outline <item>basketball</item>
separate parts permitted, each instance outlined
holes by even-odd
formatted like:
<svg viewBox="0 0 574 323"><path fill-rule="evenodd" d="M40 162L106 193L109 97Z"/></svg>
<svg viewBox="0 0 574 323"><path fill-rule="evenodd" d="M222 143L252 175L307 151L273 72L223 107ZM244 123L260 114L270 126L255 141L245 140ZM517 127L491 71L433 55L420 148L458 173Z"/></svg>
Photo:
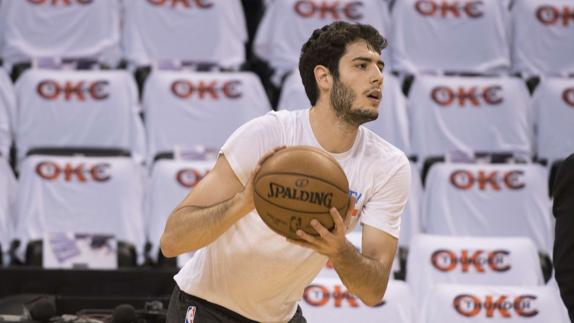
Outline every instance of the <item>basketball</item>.
<svg viewBox="0 0 574 323"><path fill-rule="evenodd" d="M327 229L331 231L334 227L334 223L329 211L334 206L344 219L349 205L349 184L343 169L331 155L319 149L308 146L292 146L278 151L263 162L254 179L254 203L257 211L264 222L274 231L279 234L294 240L301 240L296 234L297 229L301 229L311 235L319 235L310 224L311 219L316 219Z"/></svg>

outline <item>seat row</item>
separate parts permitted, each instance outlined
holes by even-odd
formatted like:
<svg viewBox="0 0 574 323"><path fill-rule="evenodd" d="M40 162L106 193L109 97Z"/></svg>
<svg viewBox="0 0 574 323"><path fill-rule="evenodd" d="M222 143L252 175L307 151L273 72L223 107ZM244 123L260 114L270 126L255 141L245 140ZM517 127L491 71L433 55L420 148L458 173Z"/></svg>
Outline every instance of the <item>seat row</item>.
<svg viewBox="0 0 574 323"><path fill-rule="evenodd" d="M5 73L0 73L0 154L7 157L11 141L15 142L19 161L31 150L44 147L88 147L122 149L150 162L159 154L178 150L185 151L198 148L217 151L232 131L245 122L272 110L260 80L250 72L193 72L182 70L156 70L148 77L140 103L133 78L128 72L120 70L66 70L32 69L25 72L13 88ZM448 154L471 155L476 152L510 153L529 161L534 155L550 164L574 152L574 140L563 140L574 136L574 78L544 78L531 97L524 82L517 77L474 77L417 75L406 98L397 77L386 73L379 119L365 125L408 154L417 157L420 165L427 159ZM310 106L298 73L294 72L286 80L277 109L304 109ZM142 112L145 120L145 128L140 117Z"/></svg>
<svg viewBox="0 0 574 323"><path fill-rule="evenodd" d="M214 156L192 156L193 160L177 159L160 159L154 164L150 176L132 157L98 151L70 150L65 156L62 151L45 150L30 155L21 164L18 185L5 160L0 159L2 164L1 211L0 242L5 253L9 253L13 240L20 240L19 258L24 260L28 241L44 239L46 233L69 232L110 234L133 245L141 261L146 254L154 262L158 261L160 237L168 215L195 185L209 172L215 161ZM537 164L477 164L443 163L432 166L424 190L416 167L412 167L412 193L402 219L399 246L407 251L417 235L423 233L453 236L496 237L505 236L520 236L530 238L540 253L550 255L553 241L552 224L545 168Z"/></svg>
<svg viewBox="0 0 574 323"><path fill-rule="evenodd" d="M567 53L573 52L574 3L570 0L554 0L550 1L528 0L515 1L505 0L400 0L392 1L370 0L346 1L324 0L285 0L269 1L253 41L253 52L273 67L277 84L282 76L296 66L301 46L314 29L338 20L371 24L390 40L389 55L384 57L391 68L408 73L435 72L461 72L486 73L513 72L542 75L565 75L574 73L574 62ZM244 13L239 0L221 2L210 0L132 0L121 2L112 0L88 1L31 0L27 1L3 1L0 13L4 42L3 57L9 65L26 60L40 60L45 57L96 59L113 64L123 57L135 66L159 64L164 61L177 60L235 68L246 60L245 47L248 37Z"/></svg>

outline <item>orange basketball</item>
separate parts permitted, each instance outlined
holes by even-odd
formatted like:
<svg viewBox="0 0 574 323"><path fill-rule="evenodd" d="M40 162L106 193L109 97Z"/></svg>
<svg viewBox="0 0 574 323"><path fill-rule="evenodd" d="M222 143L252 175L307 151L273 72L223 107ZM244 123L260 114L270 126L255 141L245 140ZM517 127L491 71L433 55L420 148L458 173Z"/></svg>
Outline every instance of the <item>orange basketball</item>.
<svg viewBox="0 0 574 323"><path fill-rule="evenodd" d="M280 150L264 161L254 180L254 201L255 207L263 221L273 230L279 234L292 239L299 240L296 232L299 228L312 235L319 235L311 225L310 221L315 218L326 228L331 231L334 227L334 223L329 211L334 206L344 219L349 205L349 184L343 169L331 155L319 149L308 146L292 146Z"/></svg>

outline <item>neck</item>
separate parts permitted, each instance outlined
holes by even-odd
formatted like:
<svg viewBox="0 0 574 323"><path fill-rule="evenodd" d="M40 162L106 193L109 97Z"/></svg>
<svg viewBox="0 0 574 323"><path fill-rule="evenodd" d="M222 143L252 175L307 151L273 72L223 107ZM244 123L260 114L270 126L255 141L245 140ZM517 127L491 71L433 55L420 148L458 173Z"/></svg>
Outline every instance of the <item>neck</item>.
<svg viewBox="0 0 574 323"><path fill-rule="evenodd" d="M347 123L337 116L332 107L323 103L318 101L316 105L311 108L309 115L312 131L321 147L331 153L342 153L347 151L352 148L358 133L358 127Z"/></svg>

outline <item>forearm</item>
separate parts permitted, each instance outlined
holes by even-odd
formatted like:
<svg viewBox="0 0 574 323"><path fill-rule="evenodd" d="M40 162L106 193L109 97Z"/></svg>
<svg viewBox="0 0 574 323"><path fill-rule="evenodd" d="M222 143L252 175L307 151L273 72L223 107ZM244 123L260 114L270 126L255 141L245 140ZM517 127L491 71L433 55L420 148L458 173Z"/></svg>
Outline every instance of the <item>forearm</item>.
<svg viewBox="0 0 574 323"><path fill-rule="evenodd" d="M390 271L391 264L386 264L380 261L373 259L361 254L348 242L349 246L344 249L338 256L330 258L336 271L349 292L357 296L366 304L370 306L375 306L381 302L387 287Z"/></svg>
<svg viewBox="0 0 574 323"><path fill-rule="evenodd" d="M203 207L188 205L180 206L173 211L168 220L160 242L162 253L167 257L174 257L180 254L202 248L215 240L220 236L232 225L248 213L251 209L241 198L241 194L237 194L229 199L211 206Z"/></svg>

